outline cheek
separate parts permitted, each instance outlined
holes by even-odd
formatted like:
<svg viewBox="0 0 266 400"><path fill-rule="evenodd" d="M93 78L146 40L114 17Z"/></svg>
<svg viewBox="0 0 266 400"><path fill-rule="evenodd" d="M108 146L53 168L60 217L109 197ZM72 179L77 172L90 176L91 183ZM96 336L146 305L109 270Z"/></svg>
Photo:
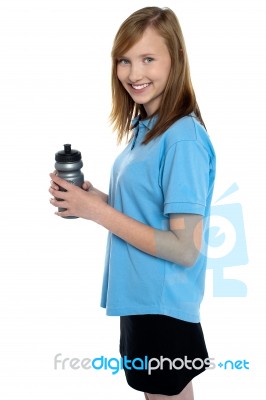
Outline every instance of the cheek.
<svg viewBox="0 0 266 400"><path fill-rule="evenodd" d="M168 58L164 60L163 68L162 69L164 70L165 78L168 79L169 77L172 65L171 60L172 59Z"/></svg>
<svg viewBox="0 0 266 400"><path fill-rule="evenodd" d="M125 69L118 66L117 69L117 76L118 78L121 82L123 85L123 81L124 81L126 77L126 73Z"/></svg>

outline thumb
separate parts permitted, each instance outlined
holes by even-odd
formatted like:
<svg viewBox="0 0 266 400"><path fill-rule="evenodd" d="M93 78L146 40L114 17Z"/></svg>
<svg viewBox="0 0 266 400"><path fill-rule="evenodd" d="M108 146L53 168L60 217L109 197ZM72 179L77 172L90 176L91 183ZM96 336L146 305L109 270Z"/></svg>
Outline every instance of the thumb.
<svg viewBox="0 0 266 400"><path fill-rule="evenodd" d="M82 189L87 191L91 190L93 186L89 181L85 181L82 185Z"/></svg>

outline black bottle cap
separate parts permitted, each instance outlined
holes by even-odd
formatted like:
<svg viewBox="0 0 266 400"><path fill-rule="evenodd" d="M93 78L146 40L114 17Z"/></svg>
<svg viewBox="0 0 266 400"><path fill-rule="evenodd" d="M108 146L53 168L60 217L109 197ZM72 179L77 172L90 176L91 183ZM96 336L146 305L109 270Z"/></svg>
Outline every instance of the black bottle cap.
<svg viewBox="0 0 266 400"><path fill-rule="evenodd" d="M58 162L76 162L81 160L81 152L77 150L71 149L71 144L64 144L64 150L58 151L55 155L55 160Z"/></svg>

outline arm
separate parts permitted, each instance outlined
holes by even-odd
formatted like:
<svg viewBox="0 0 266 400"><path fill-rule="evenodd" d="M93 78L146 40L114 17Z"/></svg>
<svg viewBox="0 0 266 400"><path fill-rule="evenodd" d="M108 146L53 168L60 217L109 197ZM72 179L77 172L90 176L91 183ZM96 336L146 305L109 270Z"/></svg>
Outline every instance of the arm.
<svg viewBox="0 0 266 400"><path fill-rule="evenodd" d="M75 215L95 222L135 247L144 252L185 266L192 266L196 260L199 251L202 233L202 224L200 215L186 214L172 214L170 220L169 227L169 231L164 231L155 229L121 213L106 203L100 194L93 190L86 191L65 181L53 174L50 175L55 184L66 189L68 191L58 193L53 183L50 189L50 193L55 197L61 198L65 204L53 198L49 201L56 207L63 207L68 210L61 212L56 212L57 215L64 216Z"/></svg>
<svg viewBox="0 0 266 400"><path fill-rule="evenodd" d="M110 231L135 247L144 252L163 259L188 267L193 266L198 256L201 244L202 230L202 216L193 214L170 214L169 230L165 231L153 228L125 215L111 207L107 206L98 216L95 222L103 226Z"/></svg>

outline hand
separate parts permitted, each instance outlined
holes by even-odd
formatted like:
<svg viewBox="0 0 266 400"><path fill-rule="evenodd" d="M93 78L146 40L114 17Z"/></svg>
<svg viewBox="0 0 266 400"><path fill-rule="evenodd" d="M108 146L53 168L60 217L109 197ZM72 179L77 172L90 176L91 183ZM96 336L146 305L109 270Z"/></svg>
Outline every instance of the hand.
<svg viewBox="0 0 266 400"><path fill-rule="evenodd" d="M93 186L91 182L87 181L85 181L82 186L83 189L87 191L93 192L99 196L105 203L108 203L108 195L97 189Z"/></svg>
<svg viewBox="0 0 266 400"><path fill-rule="evenodd" d="M84 181L83 186L82 184L82 189L86 191L95 190L96 190L93 186L91 182L87 181ZM59 191L59 186L55 184L53 180L51 180L51 184L50 188L54 189ZM55 170L52 175L57 175ZM50 175L51 177L51 174Z"/></svg>
<svg viewBox="0 0 266 400"><path fill-rule="evenodd" d="M73 216L79 217L95 221L96 223L97 217L102 210L106 203L93 187L91 183L87 181L83 184L82 188L76 186L70 183L65 180L60 178L53 172L50 176L52 180L51 185L48 191L55 197L49 200L53 206L58 207L64 208L67 210L59 212L55 212L55 214L62 217ZM66 190L66 192L62 191L59 191L59 186ZM61 200L56 200L59 198Z"/></svg>

